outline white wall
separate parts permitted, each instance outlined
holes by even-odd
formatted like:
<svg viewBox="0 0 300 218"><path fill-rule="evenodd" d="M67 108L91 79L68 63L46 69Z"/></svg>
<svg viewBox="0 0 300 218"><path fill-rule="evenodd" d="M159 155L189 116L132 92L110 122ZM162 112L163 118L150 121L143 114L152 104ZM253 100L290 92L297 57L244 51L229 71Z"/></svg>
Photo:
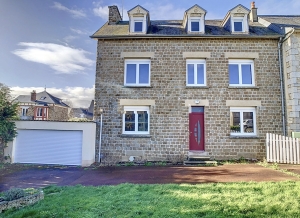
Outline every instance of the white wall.
<svg viewBox="0 0 300 218"><path fill-rule="evenodd" d="M68 122L36 121L15 121L17 129L43 130L79 130L83 132L82 145L82 166L89 166L95 162L95 147L96 127L96 123L90 122ZM14 163L14 150L16 143L16 137L13 141L8 143L8 147L5 148L4 155L7 156L9 155L11 158L11 163Z"/></svg>

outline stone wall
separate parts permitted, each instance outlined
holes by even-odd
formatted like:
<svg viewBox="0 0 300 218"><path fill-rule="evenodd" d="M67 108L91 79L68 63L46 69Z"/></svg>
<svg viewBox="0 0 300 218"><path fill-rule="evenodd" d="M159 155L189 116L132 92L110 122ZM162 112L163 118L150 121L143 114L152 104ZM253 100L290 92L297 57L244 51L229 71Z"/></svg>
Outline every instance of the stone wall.
<svg viewBox="0 0 300 218"><path fill-rule="evenodd" d="M69 117L68 110L69 109L65 107L55 106L50 106L48 110L48 120L63 121L68 121Z"/></svg>
<svg viewBox="0 0 300 218"><path fill-rule="evenodd" d="M185 106L185 101L191 99L200 99L209 101L209 106L205 106L205 149L214 159L229 159L242 157L262 159L265 155L265 133L282 133L279 68L277 44L277 39L145 39L116 39L114 40L98 40L98 48L95 93L95 111L103 110L103 118L102 151L103 161L109 161L116 162L129 155L138 156L145 160L168 160L185 158L189 150L189 107ZM123 108L120 104L120 99L148 99L155 100L155 105L150 107L150 138L134 138L122 137L122 120ZM254 100L262 102L260 107L256 107L257 137L249 138L231 138L230 133L230 107L226 106L226 100ZM154 56L151 60L151 88L132 88L124 87L124 58L121 58L121 52L154 52ZM255 88L229 88L228 59L224 57L226 52L233 52L258 53L260 57L254 60L255 72ZM207 88L186 88L186 62L182 52L211 52L210 58L206 58L207 76ZM98 137L96 141L99 142L99 128L97 132Z"/></svg>
<svg viewBox="0 0 300 218"><path fill-rule="evenodd" d="M286 112L287 132L288 136L291 136L291 132L300 132L300 33L293 33L291 37L286 40L283 45L283 60L284 72L285 88Z"/></svg>

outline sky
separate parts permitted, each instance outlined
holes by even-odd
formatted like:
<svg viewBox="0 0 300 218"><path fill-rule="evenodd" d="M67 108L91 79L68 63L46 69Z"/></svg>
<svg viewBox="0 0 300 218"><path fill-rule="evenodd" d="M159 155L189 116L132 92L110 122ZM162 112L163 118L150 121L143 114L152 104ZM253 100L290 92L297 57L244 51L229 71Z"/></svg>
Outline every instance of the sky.
<svg viewBox="0 0 300 218"><path fill-rule="evenodd" d="M182 19L185 10L197 4L207 11L206 19L223 19L228 11L240 3L250 9L251 0L150 0L55 0L0 0L0 24L1 30L0 39L0 82L10 87L14 96L30 94L33 89L41 93L45 88L50 94L72 103L72 107L88 107L94 96L94 88L96 65L96 58L97 42L89 37L101 27L108 19L108 6L117 5L121 13L123 7L123 20L128 20L127 11L139 4L149 11L151 20L176 19ZM300 0L255 0L259 15L300 15Z"/></svg>

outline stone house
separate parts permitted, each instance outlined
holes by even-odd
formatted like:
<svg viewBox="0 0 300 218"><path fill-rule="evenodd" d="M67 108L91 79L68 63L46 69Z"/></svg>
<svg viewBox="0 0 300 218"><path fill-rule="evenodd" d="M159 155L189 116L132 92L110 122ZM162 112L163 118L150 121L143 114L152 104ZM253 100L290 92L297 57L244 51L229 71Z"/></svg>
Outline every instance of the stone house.
<svg viewBox="0 0 300 218"><path fill-rule="evenodd" d="M291 132L300 132L300 15L270 15L266 16L259 16L258 21L265 26L277 32L283 36L278 43L279 48L280 47L282 52L281 56L282 64L282 78L284 82L284 86L285 94L283 100L285 104L284 111L286 115L284 120L285 120L284 126L286 130L286 135L291 136Z"/></svg>
<svg viewBox="0 0 300 218"><path fill-rule="evenodd" d="M123 21L117 6L109 6L109 20L90 37L98 41L95 89L95 103L94 116L97 121L103 116L103 127L100 135L98 131L96 154L100 154L103 162L113 162L133 160L162 161L181 161L193 156L215 159L249 158L262 159L265 154L265 134L270 132L279 134L283 132L280 74L280 68L278 54L278 42L283 35L258 22L257 10L253 2L250 10L240 4L228 11L223 20L205 20L207 11L198 5L193 6L184 12L182 20L150 20L150 12L139 5L128 11L129 21Z"/></svg>
<svg viewBox="0 0 300 218"><path fill-rule="evenodd" d="M29 94L31 95L22 95L18 96L15 100L19 103L19 111L20 119L25 120L42 120L63 121L67 121L69 117L70 107L66 104L59 98L52 95L45 90L45 91L38 93L37 94L35 90Z"/></svg>

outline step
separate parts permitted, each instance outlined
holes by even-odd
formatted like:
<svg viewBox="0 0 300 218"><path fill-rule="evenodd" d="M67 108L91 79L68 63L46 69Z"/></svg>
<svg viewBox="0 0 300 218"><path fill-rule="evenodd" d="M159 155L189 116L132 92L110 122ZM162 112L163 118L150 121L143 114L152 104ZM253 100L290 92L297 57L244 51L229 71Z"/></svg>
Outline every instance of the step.
<svg viewBox="0 0 300 218"><path fill-rule="evenodd" d="M217 166L217 162L215 161L184 161L184 165L213 165Z"/></svg>
<svg viewBox="0 0 300 218"><path fill-rule="evenodd" d="M189 155L188 158L189 161L193 160L206 161L210 160L210 156L205 156L193 155Z"/></svg>

